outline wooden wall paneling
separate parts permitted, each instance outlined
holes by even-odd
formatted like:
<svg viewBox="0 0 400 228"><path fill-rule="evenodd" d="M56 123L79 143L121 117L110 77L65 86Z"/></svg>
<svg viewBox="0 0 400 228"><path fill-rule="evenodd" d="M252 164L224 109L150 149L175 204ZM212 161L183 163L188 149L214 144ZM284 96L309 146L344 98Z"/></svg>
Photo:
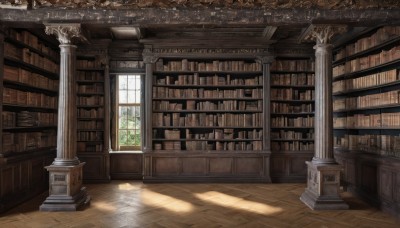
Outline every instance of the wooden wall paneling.
<svg viewBox="0 0 400 228"><path fill-rule="evenodd" d="M114 152L110 154L110 173L111 179L142 179L143 177L143 154L141 153L128 153L120 152L122 153Z"/></svg>
<svg viewBox="0 0 400 228"><path fill-rule="evenodd" d="M84 183L92 183L105 182L109 181L109 173L105 171L107 171L106 167L108 162L109 162L108 155L98 154L82 154L78 156L80 157L79 158L82 162L86 162L85 166L83 168Z"/></svg>

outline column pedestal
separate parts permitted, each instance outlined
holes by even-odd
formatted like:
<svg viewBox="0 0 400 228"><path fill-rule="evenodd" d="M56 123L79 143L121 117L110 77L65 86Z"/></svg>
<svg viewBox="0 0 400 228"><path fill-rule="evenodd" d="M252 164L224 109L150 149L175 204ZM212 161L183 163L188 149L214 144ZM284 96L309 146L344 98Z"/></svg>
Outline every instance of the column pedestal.
<svg viewBox="0 0 400 228"><path fill-rule="evenodd" d="M45 167L49 172L49 195L40 207L40 211L75 211L82 206L90 204L90 197L87 193L85 187L81 187L82 185L82 168L85 163L83 162L78 165L72 166L64 166L52 165Z"/></svg>
<svg viewBox="0 0 400 228"><path fill-rule="evenodd" d="M311 162L306 162L308 168L308 172L307 187L302 195L301 194L300 200L313 210L338 210L347 209L350 207L340 198L340 171L344 168L340 165L336 164L323 164Z"/></svg>

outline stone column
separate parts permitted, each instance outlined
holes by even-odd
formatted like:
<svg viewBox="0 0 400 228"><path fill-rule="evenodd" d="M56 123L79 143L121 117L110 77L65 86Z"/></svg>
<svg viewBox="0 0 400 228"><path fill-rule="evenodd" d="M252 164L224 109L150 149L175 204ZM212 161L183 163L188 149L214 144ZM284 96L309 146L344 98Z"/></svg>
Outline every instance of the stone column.
<svg viewBox="0 0 400 228"><path fill-rule="evenodd" d="M79 207L90 202L90 197L87 195L86 190L82 185L82 170L84 163L79 161L76 155L77 125L76 112L76 85L75 81L76 71L75 65L76 59L75 51L77 46L71 44L71 38L80 36L80 24L60 24L58 25L46 25L46 33L50 35L52 34L56 35L60 43L60 75L58 117L57 146L57 156L51 166L44 167L49 171L49 196L40 207L40 211L75 211Z"/></svg>
<svg viewBox="0 0 400 228"><path fill-rule="evenodd" d="M336 34L345 31L346 27L338 25L317 25L311 27L310 33L307 38L310 39L316 39L315 51L315 119L314 123L315 131L315 155L311 162L306 162L308 168L307 187L300 198L304 203L312 209L319 210L348 209L348 205L342 200L339 194L340 188L340 171L344 168L337 164L333 155L333 130L332 97L332 46L329 42L331 37Z"/></svg>

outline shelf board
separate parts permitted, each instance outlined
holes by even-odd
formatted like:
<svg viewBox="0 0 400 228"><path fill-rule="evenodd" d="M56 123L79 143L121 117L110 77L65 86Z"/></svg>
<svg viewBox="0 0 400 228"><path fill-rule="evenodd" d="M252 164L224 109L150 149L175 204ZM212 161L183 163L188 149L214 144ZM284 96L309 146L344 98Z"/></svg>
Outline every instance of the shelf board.
<svg viewBox="0 0 400 228"><path fill-rule="evenodd" d="M218 142L247 142L258 141L262 141L262 139L153 139L153 141L183 141L181 142L188 141L201 141Z"/></svg>
<svg viewBox="0 0 400 228"><path fill-rule="evenodd" d="M263 98L241 98L237 97L233 98L189 98L184 97L180 98L153 98L153 100L166 101L181 101L190 100L207 101L211 101L228 100L237 100L250 101L254 101L263 100Z"/></svg>
<svg viewBox="0 0 400 228"><path fill-rule="evenodd" d="M212 154L214 155L218 153L226 153L226 152L238 154L250 154L254 155L254 153L266 153L266 151L262 149L258 150L214 150L175 150L177 149L170 150L162 149L158 150L154 149L151 151L154 153L165 154L170 153L177 154L175 153L182 154L201 154L203 155L209 153L207 154Z"/></svg>
<svg viewBox="0 0 400 228"><path fill-rule="evenodd" d="M101 105L77 105L77 108L87 108L85 109L94 108L102 108L105 106Z"/></svg>
<svg viewBox="0 0 400 228"><path fill-rule="evenodd" d="M106 69L104 68L99 67L91 68L87 68L77 67L76 70L81 71L103 71Z"/></svg>
<svg viewBox="0 0 400 228"><path fill-rule="evenodd" d="M82 132L102 132L105 130L103 129L77 129L77 131Z"/></svg>
<svg viewBox="0 0 400 228"><path fill-rule="evenodd" d="M396 81L388 83L378 85L362 88L349 90L335 93L333 93L334 96L345 95L359 92L363 91L367 91L369 90L382 88L391 86L396 85L400 85L400 80L399 80L397 81Z"/></svg>
<svg viewBox="0 0 400 228"><path fill-rule="evenodd" d="M48 126L37 126L21 127L9 127L3 128L3 131L25 131L40 130L56 128L58 127L54 125L50 125Z"/></svg>
<svg viewBox="0 0 400 228"><path fill-rule="evenodd" d="M400 59L398 59L385 63L372 67L365 69L349 73L347 73L334 77L333 76L333 81L337 81L345 79L350 79L355 78L358 76L366 76L367 74L385 67L397 67L400 62Z"/></svg>
<svg viewBox="0 0 400 228"><path fill-rule="evenodd" d="M362 111L367 110L382 109L393 108L400 107L400 104L392 104L388 105L385 105L369 107L361 108L345 109L338 110L334 110L333 113L342 113L347 112Z"/></svg>
<svg viewBox="0 0 400 228"><path fill-rule="evenodd" d="M271 88L292 88L307 89L311 89L309 90L315 89L315 85L272 85L271 83Z"/></svg>
<svg viewBox="0 0 400 228"><path fill-rule="evenodd" d="M92 117L94 118L88 117L77 117L78 120L84 120L95 121L102 120L103 122L104 118L102 117L98 118L100 117Z"/></svg>
<svg viewBox="0 0 400 228"><path fill-rule="evenodd" d="M35 53L41 55L41 56L46 58L54 62L55 63L59 64L59 59L55 58L52 56L48 54L44 53L38 49L37 49L22 42L6 36L5 39L5 41L11 43L19 48L26 48Z"/></svg>
<svg viewBox="0 0 400 228"><path fill-rule="evenodd" d="M304 70L298 71L282 70L272 70L271 69L270 74L305 74L303 73L310 74L314 74L315 72L316 71Z"/></svg>
<svg viewBox="0 0 400 228"><path fill-rule="evenodd" d="M249 75L249 76L260 75L260 76L264 73L261 71L153 71L153 74L166 75L181 75L186 74L193 75L195 74L212 76L214 76L210 74L223 75L238 75L242 76Z"/></svg>
<svg viewBox="0 0 400 228"><path fill-rule="evenodd" d="M55 111L59 110L57 108L45 107L32 106L28 105L13 104L7 103L3 103L3 106L13 108L17 108L27 110L25 109L40 110Z"/></svg>
<svg viewBox="0 0 400 228"><path fill-rule="evenodd" d="M6 158L8 162L19 161L20 159L22 160L26 160L26 157L35 156L35 154L38 154L51 151L56 151L56 147L41 147L43 148L38 148L36 149L23 151L17 152L11 152L0 154L0 157Z"/></svg>
<svg viewBox="0 0 400 228"><path fill-rule="evenodd" d="M49 93L54 95L58 94L58 91L34 86L27 84L15 81L14 81L3 79L3 82L6 87L9 87L6 85L11 85L10 88L19 89L23 89L35 92Z"/></svg>
<svg viewBox="0 0 400 228"><path fill-rule="evenodd" d="M286 103L313 103L316 101L314 100L290 100L276 99L272 99L269 101L273 102Z"/></svg>
<svg viewBox="0 0 400 228"><path fill-rule="evenodd" d="M286 115L290 116L291 114L291 116L306 115L313 115L316 113L312 112L307 112L291 113L272 113L272 112L269 114L274 115Z"/></svg>
<svg viewBox="0 0 400 228"><path fill-rule="evenodd" d="M272 126L271 129L314 129L314 127L299 127L283 126L279 126L281 127L276 126Z"/></svg>
<svg viewBox="0 0 400 228"><path fill-rule="evenodd" d="M47 70L41 68L32 64L30 64L18 59L14 59L13 57L5 56L4 58L6 66L7 65L13 66L17 67L22 68L29 71L40 74L41 75L47 76L52 79L57 79L59 78L58 73L51 72Z"/></svg>
<svg viewBox="0 0 400 228"><path fill-rule="evenodd" d="M93 145L96 144L100 144L104 142L105 141L95 140L77 140L77 142L79 142L92 143Z"/></svg>
<svg viewBox="0 0 400 228"><path fill-rule="evenodd" d="M80 96L104 96L105 93L98 93L100 92L94 93L96 92L92 93L82 93L78 92L77 95Z"/></svg>
<svg viewBox="0 0 400 228"><path fill-rule="evenodd" d="M264 86L262 85L188 85L190 84L184 85L168 85L156 84L152 86L154 87L158 87L177 88L185 88L183 89L192 88L211 88L216 89L221 88L225 89L226 88L231 88L237 90L237 89L256 88L261 88Z"/></svg>
<svg viewBox="0 0 400 228"><path fill-rule="evenodd" d="M153 113L262 113L262 110L153 110Z"/></svg>
<svg viewBox="0 0 400 228"><path fill-rule="evenodd" d="M314 142L314 139L284 139L280 138L282 139L271 139L271 141L280 141L284 142L289 141L301 141L310 142Z"/></svg>
<svg viewBox="0 0 400 228"><path fill-rule="evenodd" d="M400 126L379 126L375 127L337 127L333 129L335 130L400 130Z"/></svg>
<svg viewBox="0 0 400 228"><path fill-rule="evenodd" d="M225 127L217 126L158 126L154 127L154 126L151 128L155 129L261 129L264 127L257 126L255 127L251 126L247 127L229 126L223 126Z"/></svg>
<svg viewBox="0 0 400 228"><path fill-rule="evenodd" d="M371 47L367 49L353 54L345 57L344 58L333 61L332 65L334 66L339 65L348 61L355 59L359 57L365 56L373 52L378 51L386 47L396 43L400 41L400 36L396 36L375 46Z"/></svg>
<svg viewBox="0 0 400 228"><path fill-rule="evenodd" d="M279 150L277 151L271 150L271 153L274 154L298 154L303 153L314 154L314 150L293 150L295 151L287 150Z"/></svg>
<svg viewBox="0 0 400 228"><path fill-rule="evenodd" d="M81 84L93 84L104 83L104 80L76 80L76 83Z"/></svg>

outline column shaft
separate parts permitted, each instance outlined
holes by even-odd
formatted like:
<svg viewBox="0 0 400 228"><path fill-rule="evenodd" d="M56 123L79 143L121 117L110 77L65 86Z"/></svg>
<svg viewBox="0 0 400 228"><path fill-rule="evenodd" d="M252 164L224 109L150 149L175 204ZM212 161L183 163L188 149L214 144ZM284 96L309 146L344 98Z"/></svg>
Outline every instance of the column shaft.
<svg viewBox="0 0 400 228"><path fill-rule="evenodd" d="M146 61L146 66L145 87L144 95L145 103L145 111L144 109L145 117L145 129L142 129L145 131L144 138L143 143L144 141L143 149L145 152L153 150L152 149L152 97L152 83L153 67L152 63L147 63Z"/></svg>
<svg viewBox="0 0 400 228"><path fill-rule="evenodd" d="M317 44L315 47L316 51L315 78L315 155L312 161L319 163L335 163L333 155L333 136L332 91L332 45L328 44Z"/></svg>
<svg viewBox="0 0 400 228"><path fill-rule="evenodd" d="M263 150L270 152L271 150L271 136L270 138L271 132L271 125L270 127L271 119L270 113L271 107L271 102L270 100L271 96L271 92L270 71L270 63L263 63L263 78L264 94L263 93L264 100L264 107L263 126L265 134L264 133L263 142Z"/></svg>
<svg viewBox="0 0 400 228"><path fill-rule="evenodd" d="M57 147L57 157L53 163L53 165L76 165L80 163L76 155L76 141L77 137L76 114L76 87L75 78L76 46L69 44L63 44L59 46L61 50L60 55L60 81L59 92L58 115Z"/></svg>

